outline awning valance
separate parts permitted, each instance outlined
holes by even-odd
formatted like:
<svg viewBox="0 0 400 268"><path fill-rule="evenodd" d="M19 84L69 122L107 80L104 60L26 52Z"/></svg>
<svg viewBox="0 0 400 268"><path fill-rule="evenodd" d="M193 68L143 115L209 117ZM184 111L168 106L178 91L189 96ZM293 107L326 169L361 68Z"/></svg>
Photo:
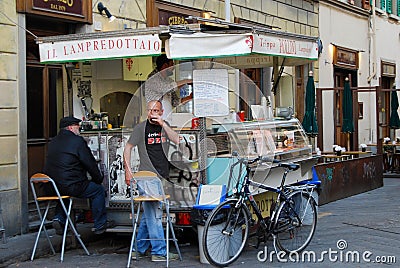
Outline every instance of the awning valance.
<svg viewBox="0 0 400 268"><path fill-rule="evenodd" d="M288 57L299 58L303 58L307 59L314 60L318 59L318 45L316 41L303 39L292 37L279 36L263 34L253 34L254 45L252 51L254 53L262 54L267 55Z"/></svg>
<svg viewBox="0 0 400 268"><path fill-rule="evenodd" d="M248 55L251 54L259 54L273 56L278 56L292 58L299 58L311 60L318 60L318 46L316 40L309 40L292 37L254 33L238 34L219 34L196 33L192 34L172 34L170 38L166 43L166 51L169 58L178 59L213 58Z"/></svg>
<svg viewBox="0 0 400 268"><path fill-rule="evenodd" d="M111 37L102 37L91 39L87 39L71 40L39 43L40 59L41 63L47 63L90 60L119 58L141 56L157 55L161 54L162 42L157 34L149 34L147 35L131 35Z"/></svg>
<svg viewBox="0 0 400 268"><path fill-rule="evenodd" d="M260 28L255 29L247 28L238 32L226 30L217 32L209 31L205 32L199 27L191 24L181 28L164 26L113 32L101 32L45 37L40 37L36 40L39 45L40 59L41 63L57 63L77 61L84 61L158 55L162 53L163 42L165 39L165 50L169 58L178 59L217 58L236 58L247 56L263 57L260 66L266 66L270 64L270 60L266 61L265 57L277 57L286 59L285 64L289 62L294 65L318 59L317 37L306 36L281 32ZM238 62L239 67L243 63Z"/></svg>

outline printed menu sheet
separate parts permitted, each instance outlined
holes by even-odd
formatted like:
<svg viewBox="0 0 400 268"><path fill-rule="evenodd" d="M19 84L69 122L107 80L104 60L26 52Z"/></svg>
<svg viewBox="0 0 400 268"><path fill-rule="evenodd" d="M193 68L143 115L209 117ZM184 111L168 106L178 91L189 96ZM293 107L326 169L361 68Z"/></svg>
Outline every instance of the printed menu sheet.
<svg viewBox="0 0 400 268"><path fill-rule="evenodd" d="M194 114L196 117L219 116L225 116L229 114L229 97L228 74L228 70L224 69L203 69L199 70L193 70L193 86L194 108Z"/></svg>

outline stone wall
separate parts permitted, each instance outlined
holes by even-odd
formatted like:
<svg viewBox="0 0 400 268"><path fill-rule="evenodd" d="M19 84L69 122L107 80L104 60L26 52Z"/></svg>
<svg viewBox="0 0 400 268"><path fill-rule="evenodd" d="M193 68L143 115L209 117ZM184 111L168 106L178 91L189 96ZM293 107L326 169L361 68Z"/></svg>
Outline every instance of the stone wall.
<svg viewBox="0 0 400 268"><path fill-rule="evenodd" d="M21 231L21 203L19 175L18 167L19 159L19 110L18 77L17 73L18 63L18 28L15 24L18 20L15 6L16 6L15 0L4 0L0 2L0 35L2 39L0 46L0 121L2 126L0 129L0 146L1 150L0 157L0 202L7 235L12 235Z"/></svg>

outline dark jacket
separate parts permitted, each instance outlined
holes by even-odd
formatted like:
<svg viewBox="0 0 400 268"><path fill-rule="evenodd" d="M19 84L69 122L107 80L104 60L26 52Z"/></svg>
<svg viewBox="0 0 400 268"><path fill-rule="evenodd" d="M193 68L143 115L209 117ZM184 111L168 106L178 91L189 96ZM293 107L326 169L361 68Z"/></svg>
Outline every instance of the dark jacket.
<svg viewBox="0 0 400 268"><path fill-rule="evenodd" d="M55 180L60 192L63 194L74 196L79 196L87 187L90 181L88 179L87 172L91 175L92 181L100 185L104 179L99 169L96 161L91 151L83 137L79 136L68 130L61 129L57 136L48 144L48 149L44 171L44 173L48 175Z"/></svg>

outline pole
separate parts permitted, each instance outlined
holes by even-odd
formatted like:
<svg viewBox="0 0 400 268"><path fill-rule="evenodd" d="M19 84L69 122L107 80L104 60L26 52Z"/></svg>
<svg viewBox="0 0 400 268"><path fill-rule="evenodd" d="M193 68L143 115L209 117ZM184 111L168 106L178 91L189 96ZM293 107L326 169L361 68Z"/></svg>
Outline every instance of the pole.
<svg viewBox="0 0 400 268"><path fill-rule="evenodd" d="M232 1L228 0L225 0L225 20L226 22L230 22L230 8L231 4L229 3Z"/></svg>
<svg viewBox="0 0 400 268"><path fill-rule="evenodd" d="M350 151L350 133L347 133L347 151Z"/></svg>

